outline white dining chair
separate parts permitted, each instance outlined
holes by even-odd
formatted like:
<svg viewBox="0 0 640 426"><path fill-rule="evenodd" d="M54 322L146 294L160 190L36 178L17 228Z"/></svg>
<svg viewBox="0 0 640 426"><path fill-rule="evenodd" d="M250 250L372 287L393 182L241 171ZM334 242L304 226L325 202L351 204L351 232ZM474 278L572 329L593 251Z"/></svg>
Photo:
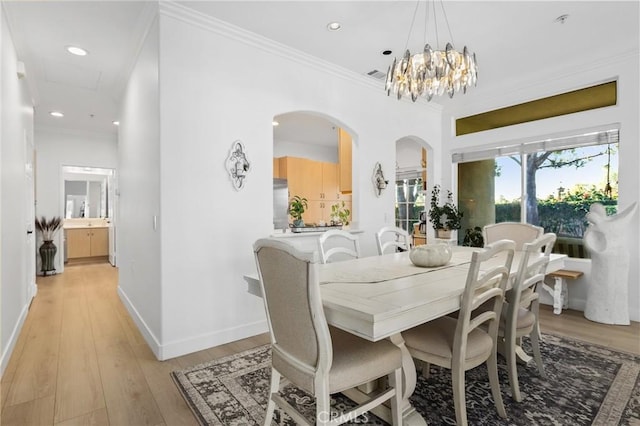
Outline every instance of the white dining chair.
<svg viewBox="0 0 640 426"><path fill-rule="evenodd" d="M323 233L318 239L318 248L320 255L320 262L324 264L329 262L347 258L359 258L361 255L358 237L346 231L333 229Z"/></svg>
<svg viewBox="0 0 640 426"><path fill-rule="evenodd" d="M434 364L451 370L453 395L457 425L462 426L467 425L465 386L465 372L481 364L486 362L492 394L498 414L503 418L507 417L501 394L497 366L497 335L504 294L509 278L511 265L514 255L515 242L505 240L496 242L473 254L457 318L444 316L401 333L407 348L413 357L424 362L428 373L429 364ZM476 309L486 303L492 306L490 310L478 313ZM486 329L481 326L488 322Z"/></svg>
<svg viewBox="0 0 640 426"><path fill-rule="evenodd" d="M539 324L539 287L543 285L547 267L556 238L555 233L547 233L530 243L525 243L515 279L511 290L506 293L506 300L501 319L498 334L503 340L503 352L507 361L508 374L513 397L518 403L522 400L518 382L516 349L522 347L518 343L523 336L529 336L532 348L533 356L541 376L545 377L539 342L540 331Z"/></svg>
<svg viewBox="0 0 640 426"><path fill-rule="evenodd" d="M388 248L393 248L395 252L398 248L402 251L408 251L410 248L410 237L407 231L401 228L395 227L383 227L375 235L377 244L378 254L382 256Z"/></svg>
<svg viewBox="0 0 640 426"><path fill-rule="evenodd" d="M544 231L542 227L520 222L501 222L484 226L483 229L484 244L487 245L497 241L505 239L514 241L516 244L516 250L519 251L523 249L523 245L533 241L543 235Z"/></svg>
<svg viewBox="0 0 640 426"><path fill-rule="evenodd" d="M401 369L402 365L402 353L399 347L387 340L372 342L327 325L320 293L318 266L315 253L303 252L287 242L274 239L259 239L254 245L255 256L271 339L272 355L271 383L264 425L270 425L276 405L290 416L297 424L338 425L351 420L386 401L390 401L393 424L399 426L403 423L400 408L402 389ZM387 386L350 411L343 413L330 412L330 395L385 377L389 380ZM312 395L316 402L315 422L310 422L280 394L281 377L285 377L296 386Z"/></svg>

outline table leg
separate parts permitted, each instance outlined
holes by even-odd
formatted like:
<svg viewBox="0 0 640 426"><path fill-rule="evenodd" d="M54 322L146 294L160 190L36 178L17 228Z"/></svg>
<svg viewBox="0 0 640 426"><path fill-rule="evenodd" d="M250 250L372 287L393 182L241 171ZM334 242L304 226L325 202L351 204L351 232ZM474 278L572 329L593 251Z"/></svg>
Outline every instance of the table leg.
<svg viewBox="0 0 640 426"><path fill-rule="evenodd" d="M400 348L402 352L402 383L403 381L401 406L403 421L403 426L426 426L427 424L425 420L410 403L409 398L413 393L415 389L417 381L417 375L414 361L405 345L404 340L400 333L390 336L390 341ZM343 391L343 394L355 402L359 404L369 399L368 393L376 388L375 383ZM391 416L390 409L385 403L370 410L379 417L388 422L391 422Z"/></svg>
<svg viewBox="0 0 640 426"><path fill-rule="evenodd" d="M544 283L542 287L552 295L553 299L554 314L559 315L561 312L565 303L566 303L563 298L564 292L566 294L566 289L563 293L563 290L564 279L560 277L554 277L554 285L553 289Z"/></svg>
<svg viewBox="0 0 640 426"><path fill-rule="evenodd" d="M400 333L390 336L390 341L400 348L402 352L403 376L403 392L402 399L403 423L405 426L412 425L422 425L426 426L426 421L415 409L410 403L409 398L413 393L415 389L417 381L417 375L414 362L410 354Z"/></svg>

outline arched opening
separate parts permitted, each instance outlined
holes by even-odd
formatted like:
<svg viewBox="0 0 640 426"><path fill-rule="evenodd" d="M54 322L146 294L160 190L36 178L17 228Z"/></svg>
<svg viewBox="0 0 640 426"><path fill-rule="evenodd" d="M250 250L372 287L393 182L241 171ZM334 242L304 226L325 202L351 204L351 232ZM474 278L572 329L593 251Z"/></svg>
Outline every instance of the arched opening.
<svg viewBox="0 0 640 426"><path fill-rule="evenodd" d="M305 200L305 205L300 216L306 229L320 227L348 225L357 217L353 207L352 162L353 132L336 119L321 113L309 111L293 111L274 116L273 139L274 215L274 228L279 229L292 227L296 229L300 228L300 222L293 226L294 217L286 213L290 200L297 196ZM342 215L337 214L342 211Z"/></svg>
<svg viewBox="0 0 640 426"><path fill-rule="evenodd" d="M407 136L397 140L396 145L395 206L395 225L409 232L413 237L414 244L426 244L427 218L426 211L428 207L427 190L433 179L433 168L430 153L432 149L424 140L414 136Z"/></svg>

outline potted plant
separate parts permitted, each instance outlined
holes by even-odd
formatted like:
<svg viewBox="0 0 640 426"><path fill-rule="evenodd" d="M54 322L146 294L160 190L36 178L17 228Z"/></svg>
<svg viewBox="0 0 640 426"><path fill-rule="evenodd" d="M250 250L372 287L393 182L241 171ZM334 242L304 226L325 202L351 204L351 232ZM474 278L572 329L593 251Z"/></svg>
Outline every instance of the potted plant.
<svg viewBox="0 0 640 426"><path fill-rule="evenodd" d="M465 236L462 245L470 247L484 247L484 239L482 229L478 225L473 228L467 228L465 232Z"/></svg>
<svg viewBox="0 0 640 426"><path fill-rule="evenodd" d="M293 227L304 227L304 222L302 216L308 207L308 202L306 198L295 195L289 203L288 213L293 219Z"/></svg>
<svg viewBox="0 0 640 426"><path fill-rule="evenodd" d="M435 185L432 190L431 195L429 215L430 220L438 238L449 239L451 236L451 231L456 230L461 228L461 220L463 216L463 213L459 211L457 207L453 202L453 197L451 191L447 190L447 200L443 205L439 205L440 199L440 185Z"/></svg>
<svg viewBox="0 0 640 426"><path fill-rule="evenodd" d="M48 221L44 215L39 219L35 217L35 227L42 234L43 242L39 249L39 251L41 258L41 270L45 276L51 271L55 271L54 262L55 256L57 252L57 248L53 242L53 239L56 233L62 226L62 219L57 216Z"/></svg>
<svg viewBox="0 0 640 426"><path fill-rule="evenodd" d="M348 226L349 224L350 210L346 208L345 202L343 201L340 203L336 203L331 206L331 213L330 215L332 224L336 225L337 224L341 224L344 226Z"/></svg>

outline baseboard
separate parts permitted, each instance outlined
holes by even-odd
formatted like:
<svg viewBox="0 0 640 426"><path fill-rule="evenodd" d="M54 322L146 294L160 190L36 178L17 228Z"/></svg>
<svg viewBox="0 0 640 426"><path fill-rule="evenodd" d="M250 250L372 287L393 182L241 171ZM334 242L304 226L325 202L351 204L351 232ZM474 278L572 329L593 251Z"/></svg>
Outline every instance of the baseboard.
<svg viewBox="0 0 640 426"><path fill-rule="evenodd" d="M162 361L206 349L245 338L268 332L268 325L266 320L262 320L238 326L216 331L171 342L165 344L161 344L154 334L149 328L120 286L118 288L118 293L127 310L132 317L143 337L158 360Z"/></svg>
<svg viewBox="0 0 640 426"><path fill-rule="evenodd" d="M30 298L23 308L7 342L6 346L3 348L2 355L0 359L0 378L2 378L10 358L12 354L25 321L29 311L30 303L34 299Z"/></svg>
<svg viewBox="0 0 640 426"><path fill-rule="evenodd" d="M163 360L161 357L161 346L157 338L147 325L120 285L118 287L117 292L122 302L138 328L146 342L158 360Z"/></svg>
<svg viewBox="0 0 640 426"><path fill-rule="evenodd" d="M249 337L268 332L268 324L265 320L255 322L225 329L168 343L162 346L161 351L163 358L160 360L165 360L206 349Z"/></svg>

